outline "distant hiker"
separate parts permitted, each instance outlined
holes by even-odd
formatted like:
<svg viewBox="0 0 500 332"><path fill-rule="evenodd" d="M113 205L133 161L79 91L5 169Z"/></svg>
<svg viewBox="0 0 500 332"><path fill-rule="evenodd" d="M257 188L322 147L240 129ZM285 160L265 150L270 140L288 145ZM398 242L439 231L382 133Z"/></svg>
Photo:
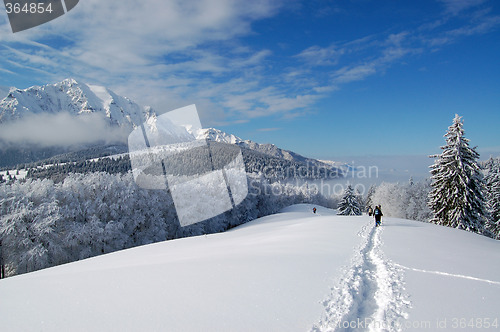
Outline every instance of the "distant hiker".
<svg viewBox="0 0 500 332"><path fill-rule="evenodd" d="M373 210L371 206L368 208L368 215L371 216L372 216L373 212Z"/></svg>
<svg viewBox="0 0 500 332"><path fill-rule="evenodd" d="M379 205L375 207L373 214L375 219L376 227L381 225L381 218L383 215L381 209L381 205Z"/></svg>
<svg viewBox="0 0 500 332"><path fill-rule="evenodd" d="M316 214L317 209L314 207L313 209L313 213Z"/></svg>

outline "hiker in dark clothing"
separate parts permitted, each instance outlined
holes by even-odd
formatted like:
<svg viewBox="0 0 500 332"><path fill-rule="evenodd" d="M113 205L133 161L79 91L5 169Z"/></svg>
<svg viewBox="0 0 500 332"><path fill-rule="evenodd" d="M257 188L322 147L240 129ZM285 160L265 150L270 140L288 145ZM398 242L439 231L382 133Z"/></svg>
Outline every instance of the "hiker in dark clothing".
<svg viewBox="0 0 500 332"><path fill-rule="evenodd" d="M376 206L373 213L374 215L376 227L381 225L381 218L383 215L381 209L381 205L377 205L379 206Z"/></svg>

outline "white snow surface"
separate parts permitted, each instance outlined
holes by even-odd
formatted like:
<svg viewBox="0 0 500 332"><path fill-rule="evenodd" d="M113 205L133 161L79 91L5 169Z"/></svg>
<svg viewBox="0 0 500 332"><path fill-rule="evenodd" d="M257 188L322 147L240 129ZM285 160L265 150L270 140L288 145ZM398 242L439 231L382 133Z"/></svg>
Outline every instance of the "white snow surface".
<svg viewBox="0 0 500 332"><path fill-rule="evenodd" d="M300 204L285 209L280 213L258 219L224 233L174 240L131 249L10 278L0 280L0 323L4 331L406 331L472 331L482 324L482 330L498 330L500 294L500 242L467 232L409 220L384 218L382 227L376 227L369 216L337 216L335 211L317 206L319 212L312 214L312 205ZM461 319L472 320L476 327L458 328Z"/></svg>

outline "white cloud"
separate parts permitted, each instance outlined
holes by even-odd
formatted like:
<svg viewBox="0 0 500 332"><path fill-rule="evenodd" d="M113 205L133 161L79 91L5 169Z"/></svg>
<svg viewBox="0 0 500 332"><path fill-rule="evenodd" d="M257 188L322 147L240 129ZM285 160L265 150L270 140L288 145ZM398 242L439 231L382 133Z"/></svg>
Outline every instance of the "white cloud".
<svg viewBox="0 0 500 332"><path fill-rule="evenodd" d="M349 67L344 67L334 72L332 76L332 80L334 84L342 84L357 81L363 80L368 77L376 73L377 72L377 68L374 62L365 64Z"/></svg>
<svg viewBox="0 0 500 332"><path fill-rule="evenodd" d="M452 30L446 33L449 37L454 39L465 36L470 36L474 35L483 34L487 32L500 25L500 16L494 16L492 17L488 17L481 20L479 22L475 22L469 25Z"/></svg>
<svg viewBox="0 0 500 332"><path fill-rule="evenodd" d="M485 3L486 0L439 0L444 6L447 14L457 15L465 10L475 7L484 3Z"/></svg>
<svg viewBox="0 0 500 332"><path fill-rule="evenodd" d="M15 146L33 146L44 147L53 146L66 147L76 145L99 143L103 142L108 143L126 142L126 139L129 133L127 129L109 126L109 120L103 116L98 114L81 115L77 117L72 116L67 113L61 113L57 114L35 114L17 121L0 125L0 148Z"/></svg>
<svg viewBox="0 0 500 332"><path fill-rule="evenodd" d="M234 42L234 38L251 33L251 23L260 19L273 16L281 6L281 0L257 0L249 2L241 0L146 1L124 0L118 2L94 0L80 1L76 9L58 19L39 27L16 34L6 33L0 40L15 44L15 48L0 48L1 57L15 62L15 66L24 70L36 70L50 82L72 76L90 83L106 85L144 104L150 104L159 109L166 109L182 100L186 102L215 97L206 95L207 88L230 80L240 72L253 72L253 76L239 85L248 85L247 90L262 79L255 73L271 52L265 49L257 50L243 48ZM63 45L46 42L51 38L62 38Z"/></svg>
<svg viewBox="0 0 500 332"><path fill-rule="evenodd" d="M435 51L437 47L457 42L462 38L487 33L500 26L500 16L491 15L490 10L477 10L478 6L486 2L486 0L442 0L445 9L441 17L433 22L427 22L412 30L407 30L389 34L383 33L370 35L354 40L325 47L313 46L307 48L295 56L311 66L331 66L328 70L322 69L315 71L316 84L309 84L313 90L319 93L325 93L339 89L344 84L364 80L371 76L381 73L397 63L403 62L405 58L412 55ZM453 16L468 11L470 15L459 18ZM297 71L292 71L293 77L298 77L301 73Z"/></svg>
<svg viewBox="0 0 500 332"><path fill-rule="evenodd" d="M302 51L297 57L302 59L311 65L318 66L329 66L337 64L339 58L344 52L344 50L338 48L334 45L323 48L316 45L308 48Z"/></svg>
<svg viewBox="0 0 500 332"><path fill-rule="evenodd" d="M220 41L225 41L250 32L250 24L253 20L268 17L274 14L278 6L270 1L252 1L250 6L248 2L237 0L225 0L213 1L209 0L187 1L148 1L124 0L117 2L94 0L88 0L80 3L75 15L58 21L52 28L67 31L66 35L75 35L70 53L83 62L87 62L91 65L107 70L111 67L113 71L128 66L138 66L156 63L159 57L173 55L177 52L193 52L202 44ZM93 23L82 28L81 22Z"/></svg>
<svg viewBox="0 0 500 332"><path fill-rule="evenodd" d="M252 25L255 21L273 17L289 3L282 0L204 0L182 1L127 0L117 1L87 0L80 2L75 9L58 19L34 29L12 34L5 20L0 19L0 56L7 66L0 71L7 73L17 70L36 74L43 83L55 82L68 77L74 77L88 83L104 85L144 105L150 105L161 112L193 103L204 106L198 109L214 115L205 117L214 123L246 121L250 118L279 114L286 116L294 116L313 106L318 99L338 89L344 84L365 79L383 71L412 54L424 52L452 42L462 37L487 32L500 24L500 19L485 13L464 23L450 25L450 13L463 13L468 10L475 10L484 0L440 0L444 7L443 16L412 31L392 31L367 36L350 41L330 43L327 47L308 45L294 56L275 56L271 50L242 44L239 38L253 34Z"/></svg>

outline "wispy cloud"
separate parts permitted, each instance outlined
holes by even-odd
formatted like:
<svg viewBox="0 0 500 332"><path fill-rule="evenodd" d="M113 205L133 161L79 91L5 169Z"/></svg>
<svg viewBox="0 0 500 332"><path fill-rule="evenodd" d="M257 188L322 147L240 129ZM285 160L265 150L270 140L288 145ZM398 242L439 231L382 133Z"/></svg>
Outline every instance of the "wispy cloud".
<svg viewBox="0 0 500 332"><path fill-rule="evenodd" d="M311 66L322 67L328 64L330 66L328 70L320 70L320 75L316 74L317 82L313 89L319 93L337 90L343 85L351 82L360 81L383 71L409 54L418 52L421 50L410 42L411 37L409 32L404 31L402 32L393 34L376 36L372 35L342 44L321 48L317 46L311 47L296 55ZM332 60L328 61L328 55L332 56ZM310 59L318 58L316 62Z"/></svg>
<svg viewBox="0 0 500 332"><path fill-rule="evenodd" d="M37 114L6 124L0 125L0 148L4 148L14 146L30 146L47 147L52 146L67 147L75 145L98 143L110 143L125 142L129 132L126 128L110 127L108 119L101 115L96 114L83 115L75 118L67 113L60 113L58 114Z"/></svg>
<svg viewBox="0 0 500 332"><path fill-rule="evenodd" d="M262 64L271 53L268 49L243 48L234 39L251 33L251 22L275 15L282 4L280 0L258 0L250 2L239 0L161 1L145 0L147 1L124 0L117 2L87 0L79 4L78 9L48 24L14 35L10 33L2 34L0 40L14 46L0 48L2 58L14 61L16 67L25 70L42 70L45 74L40 79L58 80L71 76L93 83L106 85L144 104L151 104L160 109L173 108L184 102L198 102L215 105L218 96L207 94L211 87L229 82L238 76L242 77L239 86L245 86L243 90L252 91L263 78L259 72ZM46 36L62 39L63 43L46 40ZM5 20L1 28L7 32L9 26Z"/></svg>
<svg viewBox="0 0 500 332"><path fill-rule="evenodd" d="M440 47L457 42L466 37L488 33L500 26L500 16L491 14L489 10L478 7L486 2L486 0L441 0L444 9L441 17L432 22L426 22L414 29L386 34L382 33L368 36L351 41L325 47L311 46L295 56L300 59L308 66L323 67L327 65L331 66L328 70L320 69L316 71L316 91L331 91L338 90L344 84L364 80L372 76L382 73L395 64L402 63L409 57L413 55L432 52Z"/></svg>
<svg viewBox="0 0 500 332"><path fill-rule="evenodd" d="M478 6L486 2L486 0L438 0L444 5L446 14L449 14L456 15L464 11L465 10Z"/></svg>
<svg viewBox="0 0 500 332"><path fill-rule="evenodd" d="M283 0L213 0L182 1L126 0L116 1L86 0L79 3L78 8L48 24L13 35L5 18L0 16L0 72L8 73L22 72L26 74L35 73L42 83L55 82L71 76L89 83L105 85L143 105L151 105L161 112L170 110L191 103L197 103L200 111L209 123L242 122L253 118L279 114L285 117L294 117L313 107L319 99L344 85L382 73L395 64L403 62L412 55L431 51L469 36L486 33L500 26L500 18L484 10L485 0L439 0L443 7L441 15L432 22L424 22L413 30L382 32L351 40L331 42L325 46L310 44L292 54L276 56L271 49L242 43L240 37L253 36L252 23L280 14L289 3Z"/></svg>
<svg viewBox="0 0 500 332"><path fill-rule="evenodd" d="M340 56L344 53L344 49L339 49L334 45L322 48L316 45L308 48L303 51L296 56L297 57L302 59L306 62L312 65L317 66L331 66L337 64Z"/></svg>

